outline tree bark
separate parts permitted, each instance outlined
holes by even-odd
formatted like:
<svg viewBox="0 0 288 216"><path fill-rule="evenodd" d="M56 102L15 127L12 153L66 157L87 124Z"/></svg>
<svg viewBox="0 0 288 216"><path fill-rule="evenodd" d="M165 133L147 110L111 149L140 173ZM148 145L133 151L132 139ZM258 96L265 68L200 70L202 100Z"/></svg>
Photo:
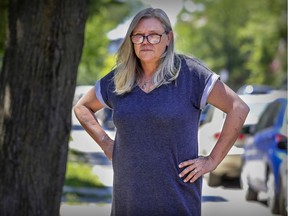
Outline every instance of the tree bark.
<svg viewBox="0 0 288 216"><path fill-rule="evenodd" d="M8 34L3 64L0 76L0 215L5 216L27 216L32 216L36 215L43 216L59 215L62 191L65 175L68 145L71 123L71 113L72 103L76 82L77 69L81 56L84 38L84 31L87 14L87 0L9 0Z"/></svg>

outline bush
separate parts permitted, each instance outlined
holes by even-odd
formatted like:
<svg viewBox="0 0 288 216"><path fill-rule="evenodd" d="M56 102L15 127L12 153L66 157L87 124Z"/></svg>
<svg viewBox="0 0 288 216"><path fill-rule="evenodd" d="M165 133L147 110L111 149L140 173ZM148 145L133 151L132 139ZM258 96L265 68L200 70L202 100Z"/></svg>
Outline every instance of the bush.
<svg viewBox="0 0 288 216"><path fill-rule="evenodd" d="M89 163L85 153L82 153L71 150L69 150L67 165L65 179L64 185L66 186L77 187L92 187L101 188L105 187L101 182L98 177L98 176L93 173L92 170L93 166Z"/></svg>

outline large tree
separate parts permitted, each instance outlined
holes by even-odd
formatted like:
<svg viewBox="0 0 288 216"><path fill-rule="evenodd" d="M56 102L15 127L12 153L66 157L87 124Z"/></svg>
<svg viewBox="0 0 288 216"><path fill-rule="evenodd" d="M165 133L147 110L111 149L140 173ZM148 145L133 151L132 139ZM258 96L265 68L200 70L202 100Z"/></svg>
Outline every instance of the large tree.
<svg viewBox="0 0 288 216"><path fill-rule="evenodd" d="M84 30L87 14L87 0L9 0L8 35L3 64L0 74L0 200L0 216L13 215L30 216L37 215L46 216L59 215L60 204L65 172L70 127L72 102L76 81L77 69L81 56L84 37Z"/></svg>

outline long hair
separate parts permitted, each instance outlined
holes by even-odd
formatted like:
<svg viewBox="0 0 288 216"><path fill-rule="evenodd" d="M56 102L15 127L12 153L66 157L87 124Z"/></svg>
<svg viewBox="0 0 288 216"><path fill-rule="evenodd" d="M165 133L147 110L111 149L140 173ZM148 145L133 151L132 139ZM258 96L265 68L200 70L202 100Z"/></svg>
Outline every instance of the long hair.
<svg viewBox="0 0 288 216"><path fill-rule="evenodd" d="M160 9L147 8L139 12L133 19L128 29L125 37L118 51L116 65L114 80L115 86L115 94L121 95L131 91L135 85L136 81L142 76L143 72L141 66L140 61L136 55L130 37L133 31L139 22L141 20L145 18L155 18L160 21L164 28L165 32L169 32L173 30L172 29L170 21L168 17L164 11ZM181 62L179 57L174 51L174 36L171 40L169 45L166 50L161 57L160 63L152 79L155 87L159 87L163 84L167 84L171 82L177 78L181 67Z"/></svg>

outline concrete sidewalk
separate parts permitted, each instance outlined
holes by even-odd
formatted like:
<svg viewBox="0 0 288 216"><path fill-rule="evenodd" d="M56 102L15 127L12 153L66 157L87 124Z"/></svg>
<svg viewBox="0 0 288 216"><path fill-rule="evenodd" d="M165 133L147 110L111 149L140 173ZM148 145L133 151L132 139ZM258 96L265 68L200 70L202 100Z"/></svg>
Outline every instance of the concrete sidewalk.
<svg viewBox="0 0 288 216"><path fill-rule="evenodd" d="M90 204L76 205L72 205L62 204L61 207L60 212L60 216L110 216L111 206L111 204L108 204L99 203L95 204Z"/></svg>

